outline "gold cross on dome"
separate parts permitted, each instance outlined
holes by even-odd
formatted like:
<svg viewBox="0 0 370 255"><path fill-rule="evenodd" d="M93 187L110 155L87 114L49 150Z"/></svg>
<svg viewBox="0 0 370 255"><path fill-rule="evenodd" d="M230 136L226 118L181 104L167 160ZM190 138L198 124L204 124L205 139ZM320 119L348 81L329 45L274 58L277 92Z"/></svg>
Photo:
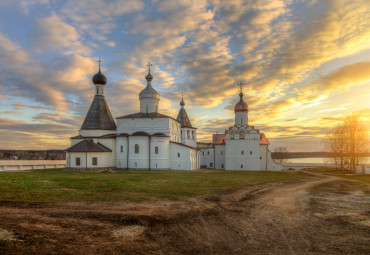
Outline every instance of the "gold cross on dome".
<svg viewBox="0 0 370 255"><path fill-rule="evenodd" d="M242 93L243 92L243 88L245 85L245 83L241 81L238 81L240 82L236 85L240 86L240 92Z"/></svg>
<svg viewBox="0 0 370 255"><path fill-rule="evenodd" d="M101 62L103 62L103 61L100 57L97 62L98 62L99 68L99 72L100 70Z"/></svg>
<svg viewBox="0 0 370 255"><path fill-rule="evenodd" d="M150 62L150 60L147 65L148 67L149 72L150 72L150 68L152 65Z"/></svg>

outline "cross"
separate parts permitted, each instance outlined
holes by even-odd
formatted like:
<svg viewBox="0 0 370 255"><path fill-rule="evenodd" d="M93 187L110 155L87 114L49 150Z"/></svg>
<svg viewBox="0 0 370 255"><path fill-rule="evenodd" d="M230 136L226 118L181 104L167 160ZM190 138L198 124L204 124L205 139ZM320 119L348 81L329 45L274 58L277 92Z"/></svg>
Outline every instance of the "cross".
<svg viewBox="0 0 370 255"><path fill-rule="evenodd" d="M100 57L97 62L98 62L99 68L99 72L100 70L101 62L103 62Z"/></svg>
<svg viewBox="0 0 370 255"><path fill-rule="evenodd" d="M151 65L150 60L147 65L149 70L149 74L150 72L150 66L152 66L152 63Z"/></svg>
<svg viewBox="0 0 370 255"><path fill-rule="evenodd" d="M242 94L243 91L243 88L245 84L245 83L241 81L236 85L240 86L240 90Z"/></svg>
<svg viewBox="0 0 370 255"><path fill-rule="evenodd" d="M183 99L183 91L182 93L182 101Z"/></svg>

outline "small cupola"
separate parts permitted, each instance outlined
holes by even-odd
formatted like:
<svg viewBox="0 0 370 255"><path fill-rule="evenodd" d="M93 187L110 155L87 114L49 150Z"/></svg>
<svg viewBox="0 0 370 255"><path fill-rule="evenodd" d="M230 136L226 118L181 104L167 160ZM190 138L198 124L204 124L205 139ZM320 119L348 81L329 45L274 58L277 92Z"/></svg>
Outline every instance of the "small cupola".
<svg viewBox="0 0 370 255"><path fill-rule="evenodd" d="M236 104L234 108L234 112L246 112L248 111L248 107L247 103L243 100L243 94L241 91L239 94L240 99L238 103Z"/></svg>
<svg viewBox="0 0 370 255"><path fill-rule="evenodd" d="M107 83L107 79L105 75L102 72L101 74L100 64L102 61L99 57L98 63L99 61L99 69L98 73L95 74L92 78L92 82L96 85L105 85Z"/></svg>

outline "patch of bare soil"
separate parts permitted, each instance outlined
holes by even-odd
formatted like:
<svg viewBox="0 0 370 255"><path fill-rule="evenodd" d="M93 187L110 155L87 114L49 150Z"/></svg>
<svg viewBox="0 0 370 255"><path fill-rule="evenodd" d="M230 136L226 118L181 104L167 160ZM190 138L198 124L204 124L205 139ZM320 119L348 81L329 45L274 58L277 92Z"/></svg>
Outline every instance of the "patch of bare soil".
<svg viewBox="0 0 370 255"><path fill-rule="evenodd" d="M91 203L29 204L0 203L0 228L12 232L14 237L23 242L0 239L0 253L9 254L344 254L370 254L370 248L368 244L370 229L368 222L370 217L369 208L369 198L354 186L344 195L329 191L327 187L342 185L343 181L335 177L315 175L303 180L277 182L244 188L232 193L188 199L181 201L154 201L142 203L113 202Z"/></svg>

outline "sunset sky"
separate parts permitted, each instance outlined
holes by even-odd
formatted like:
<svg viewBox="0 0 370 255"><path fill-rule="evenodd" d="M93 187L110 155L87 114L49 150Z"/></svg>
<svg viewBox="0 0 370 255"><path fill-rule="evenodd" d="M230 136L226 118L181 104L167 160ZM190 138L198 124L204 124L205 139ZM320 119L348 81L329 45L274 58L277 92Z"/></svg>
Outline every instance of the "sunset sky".
<svg viewBox="0 0 370 255"><path fill-rule="evenodd" d="M94 87L90 79L97 71L97 58L103 58L102 71L108 78L105 95L114 118L139 111L138 93L145 87L146 63L152 61L153 85L161 95L160 112L176 118L183 91L186 108L193 125L198 128L198 141L211 141L211 133L222 132L234 123L233 107L238 101L238 81L245 81L245 100L249 106L249 123L264 132L270 141L270 149L285 145L290 151L317 151L323 149L323 139L327 131L343 116L358 113L370 131L370 0L256 0L252 1L224 0L195 1L185 0L31 0L0 1L0 149L64 149L70 146L69 137L76 135L94 95Z"/></svg>

